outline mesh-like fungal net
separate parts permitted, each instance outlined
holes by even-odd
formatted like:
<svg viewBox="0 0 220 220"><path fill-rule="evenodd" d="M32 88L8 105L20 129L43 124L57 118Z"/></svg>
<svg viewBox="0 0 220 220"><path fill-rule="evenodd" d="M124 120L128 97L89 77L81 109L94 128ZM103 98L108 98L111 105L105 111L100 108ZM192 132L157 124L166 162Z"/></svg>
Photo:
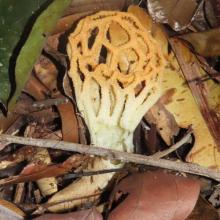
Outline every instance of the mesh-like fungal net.
<svg viewBox="0 0 220 220"><path fill-rule="evenodd" d="M78 107L84 117L89 128L93 143L98 144L104 144L96 139L94 132L96 124L100 122L109 126L118 126L132 132L135 128L145 113L156 101L160 95L158 84L158 75L159 71L163 71L165 64L165 60L157 43L136 18L132 14L121 12L113 12L103 11L91 16L89 16L79 22L76 29L69 37L68 53L71 61L69 74L73 81Z"/></svg>

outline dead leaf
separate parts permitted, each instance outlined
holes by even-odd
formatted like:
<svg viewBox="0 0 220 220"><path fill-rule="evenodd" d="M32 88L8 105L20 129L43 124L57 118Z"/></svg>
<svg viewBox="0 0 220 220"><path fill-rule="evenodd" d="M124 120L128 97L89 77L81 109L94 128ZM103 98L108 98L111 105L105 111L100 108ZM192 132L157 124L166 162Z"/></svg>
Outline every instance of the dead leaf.
<svg viewBox="0 0 220 220"><path fill-rule="evenodd" d="M219 132L220 134L220 129L219 125L220 121L216 112L211 109L209 102L209 98L211 93L209 90L209 85L205 82L198 82L194 81L195 78L199 78L202 74L202 70L196 59L192 53L178 41L173 39L174 40L170 40L170 42L175 53L181 68L183 72L183 74L187 81L193 96L198 105L198 106L207 126L208 126L210 134L211 134L214 139L215 143L219 150L220 143L220 139ZM216 94L219 99L220 96L220 87L218 87L217 94Z"/></svg>
<svg viewBox="0 0 220 220"><path fill-rule="evenodd" d="M24 146L15 152L5 156L1 158L0 159L0 170L13 166L25 160L27 160L31 158L36 153L36 149L34 147L30 146Z"/></svg>
<svg viewBox="0 0 220 220"><path fill-rule="evenodd" d="M66 11L65 14L66 15L79 13L91 11L96 12L102 10L122 10L132 3L132 1L130 0L116 0L118 1L112 0L105 1L103 0L74 0L70 5Z"/></svg>
<svg viewBox="0 0 220 220"><path fill-rule="evenodd" d="M186 220L219 220L219 216L216 209L212 206L204 199L201 197L200 196L195 207L192 212L188 217Z"/></svg>
<svg viewBox="0 0 220 220"><path fill-rule="evenodd" d="M56 29L54 29L52 34L54 35L55 34L59 34L66 31L71 28L74 23L75 22L82 18L83 17L87 15L92 14L92 11L84 11L80 13L79 12L63 17L59 19L55 28Z"/></svg>
<svg viewBox="0 0 220 220"><path fill-rule="evenodd" d="M171 145L173 137L177 135L179 131L179 127L173 115L165 108L164 103L163 105L161 101L158 101L147 113L144 117L149 123L157 125L156 126L157 130L160 134L167 145Z"/></svg>
<svg viewBox="0 0 220 220"><path fill-rule="evenodd" d="M101 220L103 219L101 214L94 208L91 209L79 211L74 212L66 214L47 214L40 217L33 219L36 220Z"/></svg>
<svg viewBox="0 0 220 220"><path fill-rule="evenodd" d="M0 220L24 220L25 214L25 213L16 206L14 204L2 199L0 199Z"/></svg>
<svg viewBox="0 0 220 220"><path fill-rule="evenodd" d="M0 185L7 185L16 184L22 182L26 182L39 180L43 178L54 177L60 176L65 174L72 170L77 168L83 163L84 163L88 156L76 155L70 156L67 160L60 164L50 165L35 163L28 164L22 171L18 176L11 176L11 177L0 180Z"/></svg>
<svg viewBox="0 0 220 220"><path fill-rule="evenodd" d="M215 188L214 192L213 192L208 200L213 206L217 208L218 207L220 206L220 185L217 185Z"/></svg>
<svg viewBox="0 0 220 220"><path fill-rule="evenodd" d="M42 55L39 59L34 68L35 68L35 74L36 76L48 90L52 93L51 95L57 94L58 93L57 82L58 71L56 66L55 65L51 60L46 57Z"/></svg>
<svg viewBox="0 0 220 220"><path fill-rule="evenodd" d="M39 79L37 79L32 73L28 80L26 84L25 85L24 91L31 95L33 97L37 100L43 100L48 96L49 96L50 91L49 91L47 87L46 89L46 86L39 81Z"/></svg>
<svg viewBox="0 0 220 220"><path fill-rule="evenodd" d="M62 128L63 140L65 141L77 143L79 142L78 123L76 115L73 104L70 102L68 103L62 104L57 106L59 112L61 117L62 123Z"/></svg>
<svg viewBox="0 0 220 220"><path fill-rule="evenodd" d="M198 6L196 1L194 0L148 0L147 2L148 10L150 14L153 19L154 20L159 23L168 23L175 31L179 31L185 29L190 23L196 11L197 6Z"/></svg>
<svg viewBox="0 0 220 220"><path fill-rule="evenodd" d="M220 28L216 28L207 31L194 33L190 33L179 36L180 38L185 40L190 43L193 47L196 53L197 53L206 57L220 56L220 37L219 39L220 32Z"/></svg>
<svg viewBox="0 0 220 220"><path fill-rule="evenodd" d="M45 196L50 195L58 191L58 188L56 179L53 177L47 177L37 180L37 182L38 186L41 191L42 195ZM35 123L31 123L33 124L28 125L26 129L25 128L24 136L26 137L30 137L37 138L46 136L49 133L47 132L52 133L46 126L44 127L41 126L43 125L38 125ZM30 158L29 163L34 163L42 165L47 165L51 164L51 158L49 153L47 149L45 148L36 148L36 153Z"/></svg>
<svg viewBox="0 0 220 220"><path fill-rule="evenodd" d="M191 212L195 205L200 191L200 186L198 182L194 180L187 178L170 174L160 171L154 172L138 173L130 176L121 181L118 186L117 185L112 195L116 197L118 193L125 195L125 199L110 213L109 220L138 220L142 219L159 220L182 220L186 218Z"/></svg>
<svg viewBox="0 0 220 220"><path fill-rule="evenodd" d="M210 0L211 3L213 7L215 14L218 24L219 27L220 25L220 1L218 0Z"/></svg>

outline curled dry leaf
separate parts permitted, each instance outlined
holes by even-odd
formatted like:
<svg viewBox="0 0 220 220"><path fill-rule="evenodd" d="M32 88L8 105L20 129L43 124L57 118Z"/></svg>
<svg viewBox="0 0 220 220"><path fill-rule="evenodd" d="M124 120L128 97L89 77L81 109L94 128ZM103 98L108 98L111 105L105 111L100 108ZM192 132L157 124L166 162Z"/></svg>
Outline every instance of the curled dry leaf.
<svg viewBox="0 0 220 220"><path fill-rule="evenodd" d="M130 176L121 181L118 186L114 189L112 196L116 198L119 195L125 195L125 199L110 213L109 220L138 220L142 219L159 220L183 220L190 214L194 207L198 198L200 187L199 182L188 178L183 177L165 173L161 171L156 171L154 172L138 173Z"/></svg>
<svg viewBox="0 0 220 220"><path fill-rule="evenodd" d="M14 204L2 199L0 199L0 219L3 220L24 220L25 214L25 213L16 206Z"/></svg>
<svg viewBox="0 0 220 220"><path fill-rule="evenodd" d="M180 38L185 40L191 44L196 52L197 53L203 56L208 57L219 56L220 54L220 37L219 39L220 32L220 28L216 28L207 31L194 33L190 33L179 36Z"/></svg>
<svg viewBox="0 0 220 220"><path fill-rule="evenodd" d="M103 219L101 214L94 208L91 209L79 211L74 212L66 214L47 214L40 217L33 219L36 220L101 220Z"/></svg>
<svg viewBox="0 0 220 220"><path fill-rule="evenodd" d="M79 142L78 125L78 123L76 115L73 104L70 102L68 103L62 104L57 106L59 112L61 117L62 123L62 130L63 140L65 141L77 143Z"/></svg>
<svg viewBox="0 0 220 220"><path fill-rule="evenodd" d="M151 16L156 22L163 23L168 23L175 31L179 31L184 29L189 25L191 20L192 20L194 13L196 12L197 4L196 0L148 0L147 2L148 10Z"/></svg>

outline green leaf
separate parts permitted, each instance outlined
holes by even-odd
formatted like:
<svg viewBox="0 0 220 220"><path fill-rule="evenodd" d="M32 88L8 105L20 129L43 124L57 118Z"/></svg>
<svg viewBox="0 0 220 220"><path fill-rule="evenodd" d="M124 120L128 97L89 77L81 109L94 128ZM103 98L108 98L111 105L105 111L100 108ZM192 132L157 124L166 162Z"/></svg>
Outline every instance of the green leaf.
<svg viewBox="0 0 220 220"><path fill-rule="evenodd" d="M40 6L48 0L38 0L40 1L34 0L0 0L0 89L0 101L6 105L7 101L10 91L9 68L10 63L12 63L13 57L12 55L14 50L20 39L25 26L30 17L33 16L33 12L39 10Z"/></svg>
<svg viewBox="0 0 220 220"><path fill-rule="evenodd" d="M31 14L37 15L34 13L46 5L42 3L49 3L45 0L0 0L0 32L1 36L0 41L0 51L4 51L4 53L0 53L0 89L1 87L0 99L5 105L9 95L9 74L13 74L10 70L12 64L14 54L16 54L16 46L25 30L24 27L30 20ZM20 50L16 61L14 73L15 72L16 91L9 103L9 109L11 109L19 96L28 78L33 66L40 54L46 40L46 36L52 31L58 19L62 14L66 7L70 4L71 0L54 0L37 18L29 34L27 39Z"/></svg>

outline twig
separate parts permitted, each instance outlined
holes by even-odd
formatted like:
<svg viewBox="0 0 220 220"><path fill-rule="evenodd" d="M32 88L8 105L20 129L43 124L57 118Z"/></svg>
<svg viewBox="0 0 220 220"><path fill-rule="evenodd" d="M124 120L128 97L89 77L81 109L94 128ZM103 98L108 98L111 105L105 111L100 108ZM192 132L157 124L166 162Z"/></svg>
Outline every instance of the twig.
<svg viewBox="0 0 220 220"><path fill-rule="evenodd" d="M186 143L188 143L190 141L191 137L192 131L189 132L179 141L178 142L167 149L162 151L160 151L152 155L153 158L158 158L158 159L163 157L171 153L179 148Z"/></svg>
<svg viewBox="0 0 220 220"><path fill-rule="evenodd" d="M113 169L108 169L93 171L74 173L67 174L63 179L70 179L77 178L85 176L91 176L103 174L109 173L116 172L128 171L128 169L124 168L117 168Z"/></svg>
<svg viewBox="0 0 220 220"><path fill-rule="evenodd" d="M195 164L171 161L170 160L153 158L152 156L147 156L118 151L95 146L91 145L86 145L74 143L70 143L62 141L53 140L45 139L40 139L26 138L1 134L0 137L0 142L4 141L5 142L42 147L47 148L58 149L62 150L78 152L83 154L87 154L105 157L112 160L119 160L123 162L132 162L134 163L163 168L174 170L176 171L189 173L207 177L215 180L220 181L220 172L211 169L205 168Z"/></svg>

